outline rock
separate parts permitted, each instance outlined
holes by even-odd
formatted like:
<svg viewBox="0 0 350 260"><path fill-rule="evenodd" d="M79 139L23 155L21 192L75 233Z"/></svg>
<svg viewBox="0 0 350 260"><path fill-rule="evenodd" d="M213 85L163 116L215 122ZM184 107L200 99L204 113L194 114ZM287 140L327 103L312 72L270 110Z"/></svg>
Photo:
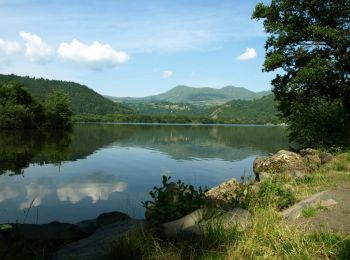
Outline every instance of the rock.
<svg viewBox="0 0 350 260"><path fill-rule="evenodd" d="M301 172L306 172L307 168L302 157L298 153L282 150L271 156L263 158L258 156L254 161L253 166L253 171L259 179L259 173L264 172L270 174L282 174L288 172L300 171Z"/></svg>
<svg viewBox="0 0 350 260"><path fill-rule="evenodd" d="M131 219L127 214L121 212L115 211L113 212L112 212L100 214L96 220L96 224L98 228L99 227L121 221Z"/></svg>
<svg viewBox="0 0 350 260"><path fill-rule="evenodd" d="M227 202L231 200L236 197L237 190L240 184L235 178L233 178L211 189L205 193L208 199L214 202Z"/></svg>
<svg viewBox="0 0 350 260"><path fill-rule="evenodd" d="M312 172L317 170L321 165L321 161L318 155L316 154L306 154L304 157L304 159L307 169L308 172Z"/></svg>
<svg viewBox="0 0 350 260"><path fill-rule="evenodd" d="M312 196L308 198L303 200L289 208L281 212L282 217L286 219L294 220L301 216L303 210L309 207L314 207L320 205L320 206L329 207L338 203L333 199L333 194L329 191L324 191L315 194Z"/></svg>
<svg viewBox="0 0 350 260"><path fill-rule="evenodd" d="M12 224L13 228L12 232L24 239L33 240L58 241L56 240L72 241L76 240L84 236L81 231L76 225L65 223L56 222L56 221L48 224Z"/></svg>
<svg viewBox="0 0 350 260"><path fill-rule="evenodd" d="M258 172L257 179L257 180L262 182L263 181L271 177L271 174L264 172L260 172L259 174Z"/></svg>
<svg viewBox="0 0 350 260"><path fill-rule="evenodd" d="M95 232L97 228L96 221L97 220L94 219L90 220L84 220L79 222L75 224L82 232L88 236Z"/></svg>
<svg viewBox="0 0 350 260"><path fill-rule="evenodd" d="M319 152L317 150L310 148L305 148L307 149L303 149L299 151L299 154L304 157L307 155L318 155Z"/></svg>
<svg viewBox="0 0 350 260"><path fill-rule="evenodd" d="M319 154L319 159L320 157L321 164L324 164L329 162L334 158L332 154L324 152L323 152Z"/></svg>
<svg viewBox="0 0 350 260"><path fill-rule="evenodd" d="M205 217L209 218L213 213L213 211L214 210L201 208L177 220L165 223L161 225L163 235L168 238L171 238L179 236L185 229L198 223L204 219Z"/></svg>
<svg viewBox="0 0 350 260"><path fill-rule="evenodd" d="M221 228L225 230L235 227L239 230L242 231L251 225L251 214L246 209L236 208L222 214L214 209L201 209L194 212L190 214L185 217L175 221L163 224L163 234L168 238L185 237L202 236L206 234L210 229Z"/></svg>
<svg viewBox="0 0 350 260"><path fill-rule="evenodd" d="M103 226L90 236L86 238L72 243L65 246L58 251L54 254L53 259L57 260L80 259L88 260L97 259L104 259L104 257L109 251L112 247L115 242L139 228L143 228L145 226L145 222L142 220L135 220L129 219L112 224Z"/></svg>

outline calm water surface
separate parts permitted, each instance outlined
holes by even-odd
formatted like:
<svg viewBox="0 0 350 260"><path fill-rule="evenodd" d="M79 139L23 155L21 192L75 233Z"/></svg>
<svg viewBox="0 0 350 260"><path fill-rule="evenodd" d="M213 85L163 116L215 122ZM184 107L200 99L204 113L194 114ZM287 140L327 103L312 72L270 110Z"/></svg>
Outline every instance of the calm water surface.
<svg viewBox="0 0 350 260"><path fill-rule="evenodd" d="M233 177L239 179L243 175L248 176L252 175L252 163L256 155L265 155L289 147L283 127L247 126L174 126L94 124L77 124L71 133L41 133L37 132L11 133L0 132L0 223L6 222L47 223L54 220L73 223L86 219L96 218L99 213L118 210L137 218L143 218L145 212L140 203L148 198L148 192L155 186L161 185L161 175L171 175L174 181L179 179L197 186L212 187Z"/></svg>

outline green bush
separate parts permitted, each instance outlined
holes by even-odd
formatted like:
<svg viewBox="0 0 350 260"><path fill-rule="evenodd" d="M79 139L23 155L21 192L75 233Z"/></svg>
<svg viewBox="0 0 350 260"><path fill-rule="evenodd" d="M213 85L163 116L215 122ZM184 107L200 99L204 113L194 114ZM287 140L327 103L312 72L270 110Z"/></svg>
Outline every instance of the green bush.
<svg viewBox="0 0 350 260"><path fill-rule="evenodd" d="M261 183L261 184L258 197L259 197L259 203L264 207L269 205L273 205L274 206L278 209L280 210L288 207L294 204L296 200L296 198L291 189L286 186L282 181L277 178L271 178Z"/></svg>
<svg viewBox="0 0 350 260"><path fill-rule="evenodd" d="M142 203L147 210L145 218L155 223L164 223L170 221L175 220L190 213L206 204L206 198L205 193L207 189L203 190L200 186L197 191L192 185L187 185L179 180L175 183L169 181L171 177L163 176L162 187L154 187L154 190L149 193L153 200L154 201L146 201Z"/></svg>

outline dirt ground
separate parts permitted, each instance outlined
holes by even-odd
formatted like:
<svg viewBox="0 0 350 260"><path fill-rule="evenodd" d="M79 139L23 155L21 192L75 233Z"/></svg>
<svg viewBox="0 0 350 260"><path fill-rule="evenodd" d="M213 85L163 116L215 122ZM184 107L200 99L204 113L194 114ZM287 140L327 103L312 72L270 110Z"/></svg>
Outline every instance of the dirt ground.
<svg viewBox="0 0 350 260"><path fill-rule="evenodd" d="M330 189L334 197L332 198L339 203L335 205L328 209L324 209L318 210L315 216L311 217L306 217L302 216L296 220L296 224L301 228L308 230L319 230L341 232L341 233L350 235L350 183L346 182L337 186L336 188Z"/></svg>

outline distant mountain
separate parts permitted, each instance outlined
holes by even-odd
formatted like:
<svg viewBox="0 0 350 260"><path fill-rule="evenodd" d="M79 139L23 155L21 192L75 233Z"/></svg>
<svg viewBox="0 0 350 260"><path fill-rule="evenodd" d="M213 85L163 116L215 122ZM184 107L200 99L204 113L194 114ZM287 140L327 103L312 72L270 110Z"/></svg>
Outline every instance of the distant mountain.
<svg viewBox="0 0 350 260"><path fill-rule="evenodd" d="M0 83L5 82L15 81L23 83L26 88L28 89L31 94L40 100L45 100L52 91L57 90L61 90L67 94L71 101L71 106L74 114L80 114L85 113L98 114L119 113L117 114L132 113L132 110L120 104L112 102L112 101L106 98L84 85L72 82L45 79L39 78L24 77L11 74L12 75L6 75L0 74Z"/></svg>
<svg viewBox="0 0 350 260"><path fill-rule="evenodd" d="M227 121L250 123L271 123L275 124L280 122L277 116L277 110L275 107L274 95L272 94L257 99L251 100L233 100L222 105L212 108L207 111L207 116L212 119Z"/></svg>
<svg viewBox="0 0 350 260"><path fill-rule="evenodd" d="M223 88L219 89L213 88L196 88L185 86L177 86L164 93L157 95L140 98L135 98L129 97L123 98L119 98L107 96L107 97L116 102L131 103L169 102L172 103L185 103L198 104L213 105L222 104L231 100L250 100L258 98L272 93L269 91L258 92L258 93L251 91L241 87L227 86Z"/></svg>

